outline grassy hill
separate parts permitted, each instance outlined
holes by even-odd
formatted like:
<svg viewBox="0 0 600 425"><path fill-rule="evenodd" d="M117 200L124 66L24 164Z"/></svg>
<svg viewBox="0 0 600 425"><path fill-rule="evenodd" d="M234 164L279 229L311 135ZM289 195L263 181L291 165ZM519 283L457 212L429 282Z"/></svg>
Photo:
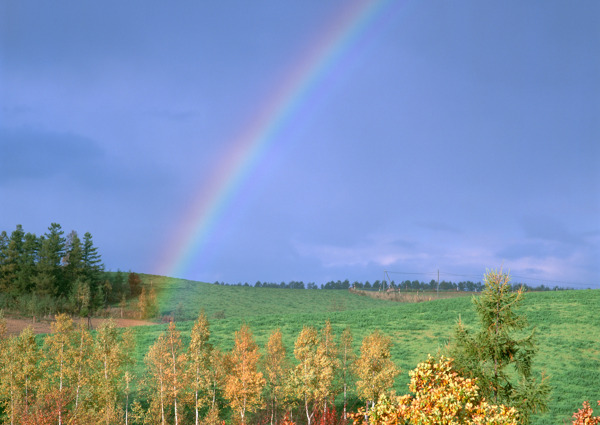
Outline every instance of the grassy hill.
<svg viewBox="0 0 600 425"><path fill-rule="evenodd" d="M186 339L200 308L204 308L211 324L211 342L227 351L233 346L234 333L243 322L249 324L259 345L264 348L271 330L281 328L288 354L292 358L294 342L303 325L312 325L320 329L329 318L338 337L347 325L352 329L357 353L363 337L377 328L393 338L394 344L392 356L403 371L396 381L395 390L402 394L408 392L408 372L428 355L444 348L460 315L466 327L475 327L477 322L470 298L441 299L417 304L405 304L373 299L339 290L301 290L221 286L183 280L144 275L143 280L157 289L161 314L175 314L178 327ZM527 316L531 327L535 327L539 350L535 361L536 369L550 375L553 392L549 412L534 418L534 424L561 424L566 422L585 400L600 400L600 290L527 293L521 311ZM142 371L144 354L166 325L136 328L138 367Z"/></svg>

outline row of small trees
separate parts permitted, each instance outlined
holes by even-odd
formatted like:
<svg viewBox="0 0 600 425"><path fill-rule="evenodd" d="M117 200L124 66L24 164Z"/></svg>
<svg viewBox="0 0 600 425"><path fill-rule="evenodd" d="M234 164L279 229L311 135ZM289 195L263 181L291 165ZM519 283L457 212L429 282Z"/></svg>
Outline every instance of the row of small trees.
<svg viewBox="0 0 600 425"><path fill-rule="evenodd" d="M185 347L174 321L158 338L145 356L146 369L142 379L135 379L132 373L134 342L131 331L119 332L112 321L105 321L94 337L85 326L77 326L66 314L58 315L50 333L39 347L31 329L26 327L19 336L7 337L4 323L0 322L0 400L7 424L123 423L219 423L225 403L239 423L246 423L250 414L260 409L272 423L281 422L283 412L303 411L308 424L314 423L316 417L326 417L333 409L334 398L341 390L344 398L344 417L352 375L356 376L356 391L361 398L372 402L391 387L399 371L390 358L391 339L376 331L364 338L360 355L357 359L352 349L353 339L349 327L342 334L340 344L336 343L331 325L328 321L320 333L314 327L304 327L296 340L294 354L298 364L293 365L288 358L279 329L272 332L263 358L247 324L236 332L234 348L228 353L224 353L210 343L209 323L202 312L191 330L189 346ZM133 389L138 389L138 398L132 402Z"/></svg>
<svg viewBox="0 0 600 425"><path fill-rule="evenodd" d="M112 321L105 321L98 329L94 338L84 325L75 326L73 321L65 314L60 314L52 325L52 333L46 336L40 348L30 327L26 328L17 336L7 337L5 323L0 319L0 400L4 423L14 424L86 424L99 422L109 424L122 422L120 401L131 380L130 368L133 364L132 351L134 344L131 332L120 333Z"/></svg>
<svg viewBox="0 0 600 425"><path fill-rule="evenodd" d="M390 358L391 339L376 331L364 338L360 354L357 358L352 350L353 340L349 327L344 331L338 344L329 321L320 332L306 325L296 339L294 349L295 364L289 361L279 329L271 332L263 358L248 326L244 324L236 334L232 352L224 353L210 343L209 323L202 312L191 331L189 347L183 347L180 334L173 322L151 347L146 357L147 374L143 384L148 407L145 411L138 402L133 408L135 418L152 422L180 424L185 416L197 423L218 423L221 408L219 400L225 400L236 422L247 423L249 415L260 410L270 423L280 423L284 413L291 415L301 413L309 425L315 422L316 418L325 418L335 410L334 401L338 393L342 393L345 419L349 388L352 383L351 376L356 376L355 388L359 397L372 403L391 387L399 371Z"/></svg>

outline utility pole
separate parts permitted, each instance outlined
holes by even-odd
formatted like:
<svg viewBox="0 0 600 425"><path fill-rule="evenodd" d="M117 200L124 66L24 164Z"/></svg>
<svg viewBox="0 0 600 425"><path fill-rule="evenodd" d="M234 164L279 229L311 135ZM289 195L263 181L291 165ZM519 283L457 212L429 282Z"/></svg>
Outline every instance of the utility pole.
<svg viewBox="0 0 600 425"><path fill-rule="evenodd" d="M438 267L437 274L437 296L439 299L439 269Z"/></svg>

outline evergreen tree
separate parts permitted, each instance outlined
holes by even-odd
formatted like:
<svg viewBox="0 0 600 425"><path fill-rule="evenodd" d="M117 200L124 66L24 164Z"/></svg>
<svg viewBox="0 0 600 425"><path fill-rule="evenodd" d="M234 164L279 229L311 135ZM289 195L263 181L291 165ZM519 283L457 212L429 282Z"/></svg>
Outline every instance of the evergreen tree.
<svg viewBox="0 0 600 425"><path fill-rule="evenodd" d="M539 383L532 372L533 359L536 349L533 332L521 337L527 325L526 317L517 313L517 309L523 298L523 291L512 292L509 275L493 269L484 276L485 288L480 296L472 299L479 319L480 329L474 333L468 330L459 322L449 349L450 356L454 358L457 369L465 376L477 378L482 394L495 404L504 404L518 409L523 423L528 423L531 413L546 410L550 388L544 376Z"/></svg>
<svg viewBox="0 0 600 425"><path fill-rule="evenodd" d="M16 284L20 295L33 292L34 287L34 279L36 271L36 266L38 258L39 245L39 241L35 234L26 233L24 239L22 257L20 263L20 269L17 275Z"/></svg>
<svg viewBox="0 0 600 425"><path fill-rule="evenodd" d="M105 302L105 294L102 285L104 274L104 265L102 264L101 257L93 243L92 236L88 231L84 235L82 250L83 271L86 279L90 287L90 292L92 296L90 301L91 311L96 311L104 306Z"/></svg>
<svg viewBox="0 0 600 425"><path fill-rule="evenodd" d="M65 255L62 261L64 278L68 281L69 285L73 286L73 283L80 279L85 280L84 272L83 253L81 242L76 231L72 231L66 236L65 251Z"/></svg>
<svg viewBox="0 0 600 425"><path fill-rule="evenodd" d="M11 234L10 238L6 240L6 234L4 234L2 244L4 245L2 263L0 271L0 290L5 293L8 293L14 296L19 296L19 289L16 285L17 278L20 273L22 259L24 247L24 237L25 235L21 225L17 225L15 230Z"/></svg>
<svg viewBox="0 0 600 425"><path fill-rule="evenodd" d="M66 242L60 225L56 223L52 223L47 232L40 240L39 260L37 266L38 272L35 279L36 292L41 295L66 296L70 291L70 289L63 279L61 264L63 258L65 254L65 246Z"/></svg>

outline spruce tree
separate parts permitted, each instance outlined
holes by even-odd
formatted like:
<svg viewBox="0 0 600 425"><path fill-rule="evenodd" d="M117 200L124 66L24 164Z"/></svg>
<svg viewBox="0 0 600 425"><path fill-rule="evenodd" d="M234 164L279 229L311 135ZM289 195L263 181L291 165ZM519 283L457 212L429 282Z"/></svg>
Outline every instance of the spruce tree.
<svg viewBox="0 0 600 425"><path fill-rule="evenodd" d="M460 320L449 348L449 355L454 358L456 367L464 376L476 378L482 394L495 405L504 404L518 409L522 423L528 423L532 413L546 410L550 388L544 376L538 381L532 371L533 359L537 349L533 331L526 333L527 321L525 316L518 313L517 309L523 298L523 291L512 292L509 275L499 271L491 270L484 276L485 288L481 295L473 299L481 328L474 332L466 329Z"/></svg>

